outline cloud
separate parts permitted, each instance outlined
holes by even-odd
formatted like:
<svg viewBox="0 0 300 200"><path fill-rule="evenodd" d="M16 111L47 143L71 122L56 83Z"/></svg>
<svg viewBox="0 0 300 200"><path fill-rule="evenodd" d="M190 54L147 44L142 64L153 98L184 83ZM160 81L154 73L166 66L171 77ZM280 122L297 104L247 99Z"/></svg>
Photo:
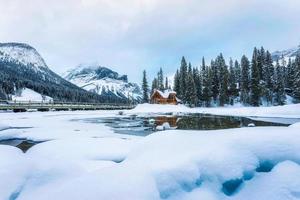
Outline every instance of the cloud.
<svg viewBox="0 0 300 200"><path fill-rule="evenodd" d="M197 64L203 55L210 59L220 52L224 52L228 56L239 56L244 53L251 53L253 45L265 45L272 50L279 48L286 48L299 42L300 0L288 0L284 1L276 0L250 0L246 1L236 0L112 0L53 0L49 1L43 0L0 0L0 25L1 29L0 36L1 41L15 41L29 43L39 50L51 68L58 72L62 72L81 63L92 62L96 61L103 65L110 66L119 72L129 74L129 78L139 81L141 71L145 68L153 75L160 65L170 72L175 70L182 55L186 55L193 63Z"/></svg>

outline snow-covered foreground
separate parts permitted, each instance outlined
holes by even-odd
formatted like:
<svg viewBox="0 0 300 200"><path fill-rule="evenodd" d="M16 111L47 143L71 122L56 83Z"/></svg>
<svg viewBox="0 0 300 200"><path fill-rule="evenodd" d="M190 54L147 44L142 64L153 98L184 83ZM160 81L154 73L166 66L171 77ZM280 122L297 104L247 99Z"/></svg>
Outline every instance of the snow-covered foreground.
<svg viewBox="0 0 300 200"><path fill-rule="evenodd" d="M9 113L0 113L0 139L17 138L25 138L33 140L51 140L35 145L25 153L14 147L0 145L0 200L30 200L34 199L45 200L72 200L115 199L136 200L171 199L238 200L266 199L279 200L300 198L300 123L287 127L257 127L207 131L187 131L181 130L163 131L144 137L121 135L116 134L107 127L101 124L85 123L79 119L117 116L118 111L90 111L88 112ZM25 129L6 129L9 127L34 127ZM133 110L124 113L137 113L139 107ZM144 107L140 114L144 114L147 107Z"/></svg>

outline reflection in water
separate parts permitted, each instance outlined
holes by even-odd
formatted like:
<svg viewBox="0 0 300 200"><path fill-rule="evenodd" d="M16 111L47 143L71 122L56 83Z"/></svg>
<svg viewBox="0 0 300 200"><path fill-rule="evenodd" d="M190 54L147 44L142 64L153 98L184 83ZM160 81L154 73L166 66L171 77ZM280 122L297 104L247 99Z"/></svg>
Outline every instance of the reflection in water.
<svg viewBox="0 0 300 200"><path fill-rule="evenodd" d="M84 121L91 123L103 123L112 128L117 133L135 135L145 136L159 130L173 129L186 130L209 130L224 129L233 128L248 127L251 123L255 126L288 126L288 124L276 123L264 121L258 121L251 119L243 117L220 116L204 114L192 114L194 115L174 116L170 115L149 117L141 117L136 115L125 117L102 118L98 118L84 119Z"/></svg>
<svg viewBox="0 0 300 200"><path fill-rule="evenodd" d="M178 120L177 125L178 129L193 130L213 130L220 129L237 128L250 126L287 126L287 125L279 123L275 123L262 121L258 121L252 120L248 118L242 117L221 116L205 115L203 116L199 115L201 116L196 116L192 117L186 116L182 117Z"/></svg>

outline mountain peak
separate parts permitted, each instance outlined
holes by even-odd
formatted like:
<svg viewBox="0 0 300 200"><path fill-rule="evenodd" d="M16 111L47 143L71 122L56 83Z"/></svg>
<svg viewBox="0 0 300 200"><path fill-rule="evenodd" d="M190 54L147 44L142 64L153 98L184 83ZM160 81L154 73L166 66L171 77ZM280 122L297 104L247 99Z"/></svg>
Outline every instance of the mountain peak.
<svg viewBox="0 0 300 200"><path fill-rule="evenodd" d="M82 64L77 67L67 72L64 77L71 82L76 85L88 91L96 93L103 96L112 96L121 99L126 100L130 98L136 101L140 101L142 92L138 84L128 82L127 75L120 75L116 72L106 67L104 67L98 64L90 65Z"/></svg>
<svg viewBox="0 0 300 200"><path fill-rule="evenodd" d="M272 54L272 58L274 61L279 60L283 57L287 59L289 58L294 59L298 53L299 55L300 53L300 44L296 47L290 48L285 50L277 51L273 52Z"/></svg>
<svg viewBox="0 0 300 200"><path fill-rule="evenodd" d="M119 80L126 82L128 81L127 75L120 75L116 72L106 67L101 66L97 64L80 64L79 66L75 68L68 71L65 76L66 79L69 80L73 79L77 77L87 77L91 80L99 80L105 78L109 78Z"/></svg>
<svg viewBox="0 0 300 200"><path fill-rule="evenodd" d="M24 43L0 43L0 61L8 63L11 63L22 64L26 66L30 67L36 71L40 71L43 68L48 68L45 62L41 56L37 51L36 49L29 45Z"/></svg>

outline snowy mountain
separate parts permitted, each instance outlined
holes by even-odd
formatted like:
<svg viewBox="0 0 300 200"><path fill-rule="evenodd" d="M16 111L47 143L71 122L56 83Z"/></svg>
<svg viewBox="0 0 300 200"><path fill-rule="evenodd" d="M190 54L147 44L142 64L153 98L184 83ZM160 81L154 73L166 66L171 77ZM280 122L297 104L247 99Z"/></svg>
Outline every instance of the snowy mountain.
<svg viewBox="0 0 300 200"><path fill-rule="evenodd" d="M41 95L50 97L58 101L98 101L96 102L109 100L108 99L104 99L98 95L88 92L69 82L64 79L49 69L44 60L34 47L32 47L27 44L19 43L0 43L0 99L11 99L21 89L29 89Z"/></svg>
<svg viewBox="0 0 300 200"><path fill-rule="evenodd" d="M290 58L293 59L295 59L296 55L300 53L300 45L296 46L298 47L295 47L288 49L280 51L276 51L272 53L272 57L273 61L276 61L281 59L283 55L283 57L284 57L286 61Z"/></svg>
<svg viewBox="0 0 300 200"><path fill-rule="evenodd" d="M45 62L38 52L32 47L26 44L18 43L0 43L0 60L3 61L18 63L30 67L34 70L37 70L42 72L43 70L48 68Z"/></svg>
<svg viewBox="0 0 300 200"><path fill-rule="evenodd" d="M65 79L80 87L84 89L98 94L102 96L110 96L126 100L129 98L133 99L135 101L140 101L142 97L142 93L140 88L138 84L128 82L127 75L123 75L121 76L116 72L104 67L97 65L81 65L69 71L64 74Z"/></svg>

